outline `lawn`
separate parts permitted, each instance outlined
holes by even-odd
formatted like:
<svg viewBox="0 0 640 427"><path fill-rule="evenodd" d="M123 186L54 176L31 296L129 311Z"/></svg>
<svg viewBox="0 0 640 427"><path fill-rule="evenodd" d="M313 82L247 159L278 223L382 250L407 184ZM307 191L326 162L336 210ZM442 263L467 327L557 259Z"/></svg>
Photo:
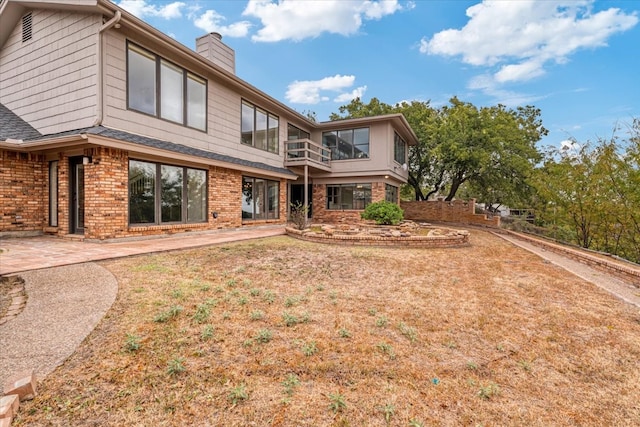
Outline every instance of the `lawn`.
<svg viewBox="0 0 640 427"><path fill-rule="evenodd" d="M22 405L15 426L269 426L594 425L640 425L640 312L588 283L488 233L473 230L469 247L453 249L357 248L314 244L282 237L214 246L202 249L127 258L101 263L119 279L119 293L116 302L96 329L63 365L39 384L39 397Z"/></svg>

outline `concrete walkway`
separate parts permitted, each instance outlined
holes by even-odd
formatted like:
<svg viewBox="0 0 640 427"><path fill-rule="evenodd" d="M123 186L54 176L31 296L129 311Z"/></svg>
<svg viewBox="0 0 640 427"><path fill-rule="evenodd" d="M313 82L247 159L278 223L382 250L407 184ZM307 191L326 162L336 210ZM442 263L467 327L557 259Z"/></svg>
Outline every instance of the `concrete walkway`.
<svg viewBox="0 0 640 427"><path fill-rule="evenodd" d="M42 379L71 355L86 336L92 331L114 302L118 291L118 285L114 276L107 270L94 263L84 263L73 265L23 272L19 274L25 281L25 288L28 299L25 309L19 315L0 326L0 385L13 374L34 369L37 380Z"/></svg>
<svg viewBox="0 0 640 427"><path fill-rule="evenodd" d="M493 233L495 236L499 236L515 245L527 250L585 280L596 285L609 292L620 299L630 304L640 307L640 289L617 278L611 275L593 268L585 264L556 253L509 235Z"/></svg>

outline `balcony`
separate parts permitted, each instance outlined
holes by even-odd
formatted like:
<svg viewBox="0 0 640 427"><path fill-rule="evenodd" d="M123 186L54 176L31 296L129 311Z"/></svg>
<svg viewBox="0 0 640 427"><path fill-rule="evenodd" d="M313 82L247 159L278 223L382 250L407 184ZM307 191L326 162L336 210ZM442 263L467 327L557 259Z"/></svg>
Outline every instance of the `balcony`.
<svg viewBox="0 0 640 427"><path fill-rule="evenodd" d="M285 167L307 166L329 172L331 171L331 154L330 150L307 139L297 139L293 140L285 141Z"/></svg>

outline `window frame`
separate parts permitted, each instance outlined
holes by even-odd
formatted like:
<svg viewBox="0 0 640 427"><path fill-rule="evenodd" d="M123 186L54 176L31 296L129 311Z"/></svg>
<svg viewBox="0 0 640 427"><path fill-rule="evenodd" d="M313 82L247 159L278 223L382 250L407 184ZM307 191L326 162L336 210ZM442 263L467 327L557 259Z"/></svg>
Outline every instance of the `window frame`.
<svg viewBox="0 0 640 427"><path fill-rule="evenodd" d="M204 169L152 161L140 159L130 158L128 162L127 198L128 216L128 225L131 227L138 227L179 224L204 224L208 222L208 180L209 182L208 170ZM131 201L132 194L131 189L131 162L145 163L153 166L154 175L153 194L153 221L147 222L132 222L131 217L132 208ZM180 195L180 221L163 221L163 209L162 172L163 166L169 168L178 168L182 174L182 179ZM202 219L196 220L190 220L189 201L189 171L204 172L204 181L202 184L204 191L203 197L204 203L202 215Z"/></svg>
<svg viewBox="0 0 640 427"><path fill-rule="evenodd" d="M246 99L242 99L240 112L241 116L240 124L241 128L241 144L262 150L270 153L279 154L280 142L280 117L263 108L256 105ZM243 129L245 110L245 106L247 110L252 109L251 128L251 142L245 142L244 136L247 132ZM263 143L259 146L257 145L259 129L257 129L259 114L264 115L265 119L265 128L259 130L264 132L264 140L260 139ZM271 137L272 131L275 136L275 143L274 145ZM276 124L275 128L271 126L273 120ZM275 152L270 148L275 148Z"/></svg>
<svg viewBox="0 0 640 427"><path fill-rule="evenodd" d="M398 133L394 131L394 160L401 165L407 162L407 144ZM398 160L400 153L404 159L401 161ZM402 148L401 150L398 148ZM401 144L400 146L399 141Z"/></svg>
<svg viewBox="0 0 640 427"><path fill-rule="evenodd" d="M241 213L242 221L276 220L280 219L280 181L273 180L246 175L242 175L241 208ZM245 183L251 183L251 202L247 201L246 203L251 203L251 211L245 211L244 207L245 203ZM258 205L256 200L260 200L255 195L255 188L260 188L262 191L262 205L263 209L261 212L257 212ZM270 189L276 188L275 200L276 204L275 209L270 209ZM250 212L251 217L245 216L245 212ZM260 182L261 186L256 185Z"/></svg>
<svg viewBox="0 0 640 427"><path fill-rule="evenodd" d="M326 201L325 205L326 209L334 211L339 210L364 210L368 204L372 203L372 183L343 183L341 184L326 184ZM349 203L342 203L348 200L344 195L346 194L343 189L347 188L352 188L350 200L350 207L345 205L349 205ZM356 190L360 187L364 197L356 199ZM362 208L358 207L354 207L356 204L356 200L364 200ZM341 207L332 207L332 198L333 200L333 205L338 205Z"/></svg>
<svg viewBox="0 0 640 427"><path fill-rule="evenodd" d="M390 185L392 184L385 183L385 200L392 203L397 204L398 204L399 197L398 199L399 192L399 188L396 186ZM393 200L390 199L393 197Z"/></svg>
<svg viewBox="0 0 640 427"><path fill-rule="evenodd" d="M126 44L126 106L127 110L133 111L168 122L206 133L208 132L208 80L201 76L127 39ZM154 60L154 86L155 90L154 95L154 113L150 113L131 106L130 76L131 68L129 54L130 50L140 55L144 55ZM176 121L163 116L162 107L162 75L162 70L163 66L174 69L174 71L180 71L182 76L181 89L182 101L181 99L182 108L181 121ZM203 84L204 94L204 103L203 107L204 117L204 129L193 125L189 121L190 114L189 107L189 82L190 76L192 81Z"/></svg>
<svg viewBox="0 0 640 427"><path fill-rule="evenodd" d="M59 204L58 200L59 196L59 180L58 176L59 164L59 160L49 161L48 172L49 187L48 191L49 207L48 224L52 227L58 227L59 223Z"/></svg>
<svg viewBox="0 0 640 427"><path fill-rule="evenodd" d="M331 161L350 160L368 160L372 157L370 156L371 136L371 131L370 127L359 127L357 128L341 129L326 131L322 132L322 146L331 152ZM367 144L357 143L356 132L367 130ZM341 154L346 152L338 149L339 140L344 144L349 146L351 152L346 158ZM327 143L327 136L331 134L334 136L336 145L332 146ZM360 151L366 155L363 156L356 156L356 151L357 147L363 147L366 145L366 151ZM349 140L343 140L340 138L340 134L345 134L350 132L350 136Z"/></svg>

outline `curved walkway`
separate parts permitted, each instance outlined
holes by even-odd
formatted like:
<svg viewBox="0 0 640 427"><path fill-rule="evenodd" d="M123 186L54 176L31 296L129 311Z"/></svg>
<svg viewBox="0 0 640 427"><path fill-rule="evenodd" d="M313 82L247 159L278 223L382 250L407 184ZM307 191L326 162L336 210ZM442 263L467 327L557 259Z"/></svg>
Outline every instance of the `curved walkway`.
<svg viewBox="0 0 640 427"><path fill-rule="evenodd" d="M17 372L34 369L37 379L41 379L52 371L74 352L77 347L94 328L114 302L117 294L118 286L116 279L109 271L94 263L85 263L24 272L20 275L25 281L25 288L28 300L25 308L17 317L0 326L0 384Z"/></svg>

